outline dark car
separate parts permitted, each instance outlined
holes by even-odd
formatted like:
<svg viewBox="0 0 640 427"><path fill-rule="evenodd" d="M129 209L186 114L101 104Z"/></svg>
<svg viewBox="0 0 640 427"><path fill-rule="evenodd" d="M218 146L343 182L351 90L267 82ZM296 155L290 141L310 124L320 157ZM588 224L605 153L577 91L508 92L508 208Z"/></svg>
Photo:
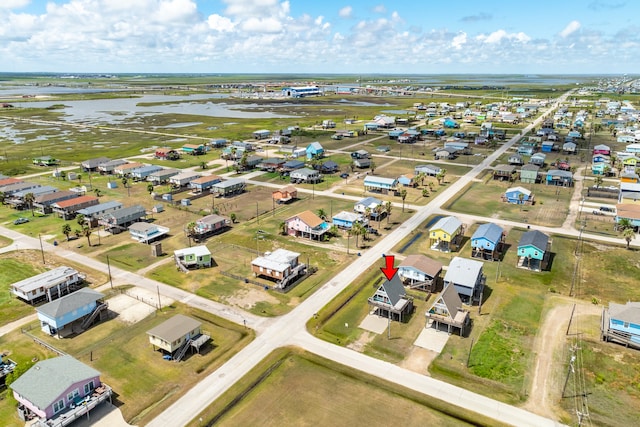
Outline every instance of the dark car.
<svg viewBox="0 0 640 427"><path fill-rule="evenodd" d="M343 173L340 175L340 179L341 178L345 179L349 177L349 174L347 173Z"/></svg>

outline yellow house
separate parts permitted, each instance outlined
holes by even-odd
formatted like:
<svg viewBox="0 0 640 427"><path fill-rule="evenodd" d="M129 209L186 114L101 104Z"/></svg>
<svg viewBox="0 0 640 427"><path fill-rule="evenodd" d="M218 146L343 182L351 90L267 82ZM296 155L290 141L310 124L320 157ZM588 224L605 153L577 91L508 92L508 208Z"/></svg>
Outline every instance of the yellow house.
<svg viewBox="0 0 640 427"><path fill-rule="evenodd" d="M148 331L149 340L155 349L159 348L170 354L171 354L183 348L187 348L189 343L199 350L199 338L204 337L201 330L202 323L190 317L178 314L169 319ZM208 340L208 335L204 341Z"/></svg>
<svg viewBox="0 0 640 427"><path fill-rule="evenodd" d="M431 249L439 250L444 252L448 252L457 248L462 239L463 229L463 224L458 218L451 216L447 217L444 217L437 221L429 230L429 234Z"/></svg>

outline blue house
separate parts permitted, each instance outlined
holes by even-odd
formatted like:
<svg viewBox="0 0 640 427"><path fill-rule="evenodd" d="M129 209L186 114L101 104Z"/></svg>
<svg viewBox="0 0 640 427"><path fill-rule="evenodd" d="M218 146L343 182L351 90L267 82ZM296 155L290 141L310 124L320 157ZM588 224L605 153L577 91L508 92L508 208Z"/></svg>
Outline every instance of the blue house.
<svg viewBox="0 0 640 427"><path fill-rule="evenodd" d="M523 187L518 186L507 189L502 197L502 201L515 204L533 204L534 197L531 191Z"/></svg>
<svg viewBox="0 0 640 427"><path fill-rule="evenodd" d="M552 141L543 141L541 145L541 151L544 153L548 153L552 152L554 144L554 142Z"/></svg>
<svg viewBox="0 0 640 427"><path fill-rule="evenodd" d="M443 123L445 128L459 128L459 124L454 120L453 119L448 117L449 118L445 118Z"/></svg>
<svg viewBox="0 0 640 427"><path fill-rule="evenodd" d="M57 335L58 337L86 329L92 324L101 313L106 312L107 304L101 301L105 295L89 288L81 288L79 290L36 308L38 318L43 332L50 335Z"/></svg>
<svg viewBox="0 0 640 427"><path fill-rule="evenodd" d="M603 311L602 332L602 339L608 341L614 341L640 348L640 302L628 302L624 305L611 302L607 311Z"/></svg>
<svg viewBox="0 0 640 427"><path fill-rule="evenodd" d="M472 257L495 261L500 259L505 237L504 230L498 225L491 223L486 223L479 226L478 228L471 238Z"/></svg>
<svg viewBox="0 0 640 427"><path fill-rule="evenodd" d="M306 149L306 153L307 159L320 158L324 156L324 149L320 143L318 142L313 142L308 145Z"/></svg>
<svg viewBox="0 0 640 427"><path fill-rule="evenodd" d="M363 225L367 225L368 221L362 214L352 212L342 211L332 217L332 224L340 228L350 229L355 225L353 224L359 223Z"/></svg>
<svg viewBox="0 0 640 427"><path fill-rule="evenodd" d="M381 192L385 194L389 191L396 191L398 184L397 178L389 178L377 176L369 175L364 178L364 185L365 191Z"/></svg>
<svg viewBox="0 0 640 427"><path fill-rule="evenodd" d="M573 185L573 175L571 171L568 171L555 169L553 170L549 170L546 177L546 185L552 185L569 187Z"/></svg>
<svg viewBox="0 0 640 427"><path fill-rule="evenodd" d="M521 145L517 150L517 154L522 155L532 155L534 152L534 147L527 146Z"/></svg>
<svg viewBox="0 0 640 427"><path fill-rule="evenodd" d="M523 233L519 242L517 252L518 258L518 262L517 266L521 268L528 268L529 270L540 271L546 268L546 265L550 257L550 241L548 236L541 232L536 230L534 230Z"/></svg>
<svg viewBox="0 0 640 427"><path fill-rule="evenodd" d="M164 169L160 166L156 165L149 165L134 169L129 172L132 178L137 181L140 180L146 180L152 173L157 172Z"/></svg>

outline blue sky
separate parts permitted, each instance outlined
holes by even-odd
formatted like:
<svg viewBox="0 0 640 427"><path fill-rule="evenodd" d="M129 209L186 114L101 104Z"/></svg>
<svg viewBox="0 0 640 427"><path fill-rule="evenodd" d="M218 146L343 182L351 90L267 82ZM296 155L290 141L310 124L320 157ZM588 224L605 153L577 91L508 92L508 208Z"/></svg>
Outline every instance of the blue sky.
<svg viewBox="0 0 640 427"><path fill-rule="evenodd" d="M397 73L401 74L480 73L505 74L634 74L640 71L640 4L637 0L529 1L424 1L246 0L0 0L0 71L98 72L284 73Z"/></svg>

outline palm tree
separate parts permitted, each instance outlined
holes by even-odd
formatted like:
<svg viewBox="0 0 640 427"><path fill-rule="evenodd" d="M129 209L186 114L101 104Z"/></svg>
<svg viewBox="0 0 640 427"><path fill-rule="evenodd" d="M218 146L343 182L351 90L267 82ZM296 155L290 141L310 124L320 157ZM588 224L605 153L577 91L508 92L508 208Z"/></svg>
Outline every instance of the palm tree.
<svg viewBox="0 0 640 427"><path fill-rule="evenodd" d="M447 172L446 169L441 169L437 175L436 176L439 185L443 183Z"/></svg>
<svg viewBox="0 0 640 427"><path fill-rule="evenodd" d="M96 196L96 197L100 197L101 195L101 190L99 188L95 188L94 191L94 192Z"/></svg>
<svg viewBox="0 0 640 427"><path fill-rule="evenodd" d="M402 211L404 214L404 208L405 200L407 196L407 191L404 189L400 191L400 196L402 200Z"/></svg>
<svg viewBox="0 0 640 427"><path fill-rule="evenodd" d="M354 223L351 229L351 233L356 237L356 248L358 248L359 247L358 242L358 236L363 235L365 231L364 227L359 223L357 222L355 223Z"/></svg>
<svg viewBox="0 0 640 427"><path fill-rule="evenodd" d="M389 219L391 214L392 208L393 207L391 202L390 201L386 201L388 202L385 202L385 206L384 206L387 217L387 224L389 224Z"/></svg>
<svg viewBox="0 0 640 427"><path fill-rule="evenodd" d="M207 168L207 163L206 161L202 161L200 164L200 168L203 170Z"/></svg>
<svg viewBox="0 0 640 427"><path fill-rule="evenodd" d="M187 236L189 240L189 244L191 247L191 240L195 235L196 224L193 220L186 225Z"/></svg>
<svg viewBox="0 0 640 427"><path fill-rule="evenodd" d="M0 192L0 204L4 204L6 197L4 193L5 192Z"/></svg>
<svg viewBox="0 0 640 427"><path fill-rule="evenodd" d="M147 190L149 193L149 194L153 193L154 189L154 185L151 183L150 182L147 186Z"/></svg>
<svg viewBox="0 0 640 427"><path fill-rule="evenodd" d="M376 173L375 172L375 168L377 167L376 163L372 160L370 163L370 169L372 174Z"/></svg>
<svg viewBox="0 0 640 427"><path fill-rule="evenodd" d="M429 193L428 189L427 188L423 188L422 191L422 196L424 197L428 197Z"/></svg>
<svg viewBox="0 0 640 427"><path fill-rule="evenodd" d="M82 214L78 214L76 217L76 222L82 227L84 226L85 220L85 216Z"/></svg>
<svg viewBox="0 0 640 427"><path fill-rule="evenodd" d="M326 220L326 211L325 213L324 209L321 208L317 210L317 214L321 219Z"/></svg>
<svg viewBox="0 0 640 427"><path fill-rule="evenodd" d="M430 191L433 192L434 186L433 182L429 182L428 185Z"/></svg>
<svg viewBox="0 0 640 427"><path fill-rule="evenodd" d="M92 246L91 243L90 237L92 233L92 231L90 227L83 227L82 232L82 234L86 237L88 242L88 246L90 247Z"/></svg>
<svg viewBox="0 0 640 427"><path fill-rule="evenodd" d="M34 209L33 207L35 199L35 195L33 193L29 192L30 193L25 194L24 199L25 202L31 211L32 215L32 218L34 215Z"/></svg>
<svg viewBox="0 0 640 427"><path fill-rule="evenodd" d="M635 235L634 227L630 219L626 218L621 218L617 225L618 229L622 231L622 236L625 240L627 244L627 249L631 248L630 247L630 242L634 239Z"/></svg>
<svg viewBox="0 0 640 427"><path fill-rule="evenodd" d="M329 228L328 233L333 237L335 237L339 235L339 230L337 226L335 225L333 225Z"/></svg>
<svg viewBox="0 0 640 427"><path fill-rule="evenodd" d="M426 173L424 172L419 172L417 176L416 177L416 181L418 181L419 180L421 184L420 185L424 187L424 181L426 177Z"/></svg>
<svg viewBox="0 0 640 427"><path fill-rule="evenodd" d="M70 235L72 230L71 229L70 225L67 223L66 223L62 225L62 233L66 236L66 240L69 241L69 235Z"/></svg>
<svg viewBox="0 0 640 427"><path fill-rule="evenodd" d="M365 209L364 216L366 219L370 219L371 213L371 209L370 207L366 207Z"/></svg>

